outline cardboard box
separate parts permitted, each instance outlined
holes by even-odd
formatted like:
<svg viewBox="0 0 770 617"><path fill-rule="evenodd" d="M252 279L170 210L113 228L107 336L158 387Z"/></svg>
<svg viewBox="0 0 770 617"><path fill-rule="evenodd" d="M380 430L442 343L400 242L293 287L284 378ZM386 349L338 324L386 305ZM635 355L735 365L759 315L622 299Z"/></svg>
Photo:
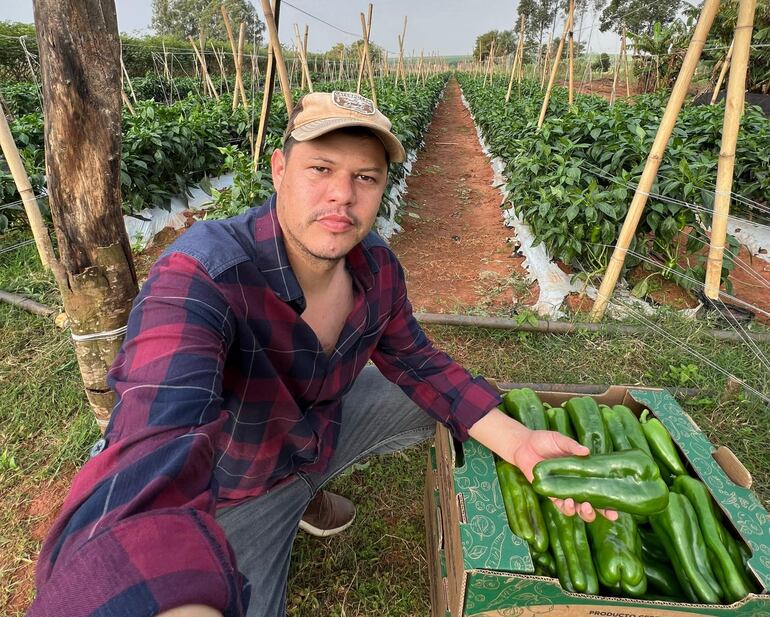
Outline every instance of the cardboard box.
<svg viewBox="0 0 770 617"><path fill-rule="evenodd" d="M727 606L666 603L568 593L561 589L558 580L535 576L527 543L510 532L506 518L492 453L472 439L459 445L440 424L436 440L436 466L447 573L447 602L452 617L471 616L498 617L533 615L619 617L667 617L701 615L770 616L770 594L752 594L740 602ZM751 478L743 466L727 448L715 448L666 390L612 386L602 394L594 396L598 403L627 405L638 414L646 407L663 422L695 475L705 482L729 522L752 550L749 565L761 587L766 591L770 585L770 515L750 490ZM561 392L537 392L543 401L556 406L577 394Z"/></svg>
<svg viewBox="0 0 770 617"><path fill-rule="evenodd" d="M452 617L448 611L447 596L447 577L446 562L443 541L443 526L439 504L439 494L437 480L436 453L435 448L431 447L429 452L425 486L425 512L427 555L431 602L431 617Z"/></svg>

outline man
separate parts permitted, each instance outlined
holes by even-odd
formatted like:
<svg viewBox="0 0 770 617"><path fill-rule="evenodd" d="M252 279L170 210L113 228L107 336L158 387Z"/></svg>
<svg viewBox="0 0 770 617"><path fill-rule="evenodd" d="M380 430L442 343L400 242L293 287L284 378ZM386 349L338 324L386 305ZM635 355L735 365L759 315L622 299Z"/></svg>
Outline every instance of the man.
<svg viewBox="0 0 770 617"><path fill-rule="evenodd" d="M308 94L298 103L286 129L284 147L271 155L275 195L265 204L227 221L197 223L167 250L156 263L133 307L124 344L109 376L117 401L108 430L77 477L61 514L42 550L37 573L38 595L29 615L242 615L283 615L291 546L298 527L320 536L338 533L353 522L355 508L347 501L320 488L337 473L369 454L394 451L431 437L437 419L450 427L458 440L472 436L531 476L532 466L542 458L588 452L574 441L552 432L528 430L496 409L500 396L482 379L474 378L429 342L413 318L402 271L393 253L371 231L387 181L389 163L404 161L404 148L390 130L391 124L368 99L350 92ZM591 506L568 501L560 506L568 513L593 518Z"/></svg>

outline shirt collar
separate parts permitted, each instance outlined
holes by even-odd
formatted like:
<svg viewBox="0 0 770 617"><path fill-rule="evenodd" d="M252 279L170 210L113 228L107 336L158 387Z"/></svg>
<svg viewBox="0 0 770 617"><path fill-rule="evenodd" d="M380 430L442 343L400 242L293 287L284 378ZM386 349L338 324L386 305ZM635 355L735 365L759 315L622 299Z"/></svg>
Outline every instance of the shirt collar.
<svg viewBox="0 0 770 617"><path fill-rule="evenodd" d="M304 310L304 295L291 267L286 250L283 235L276 212L276 194L274 194L258 209L255 225L255 238L258 261L257 265L274 293L285 302L298 302ZM346 256L346 265L351 274L367 292L374 286L374 275L379 269L377 264L369 249L361 241Z"/></svg>

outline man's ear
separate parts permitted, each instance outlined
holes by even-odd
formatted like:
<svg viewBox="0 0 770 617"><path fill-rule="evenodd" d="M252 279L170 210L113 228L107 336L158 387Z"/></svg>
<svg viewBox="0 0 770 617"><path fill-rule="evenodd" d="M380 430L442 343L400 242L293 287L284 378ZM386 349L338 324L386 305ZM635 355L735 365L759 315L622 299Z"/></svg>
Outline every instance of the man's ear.
<svg viewBox="0 0 770 617"><path fill-rule="evenodd" d="M271 158L271 168L274 187L277 192L280 188L285 171L286 163L286 159L282 151L276 148L273 152Z"/></svg>

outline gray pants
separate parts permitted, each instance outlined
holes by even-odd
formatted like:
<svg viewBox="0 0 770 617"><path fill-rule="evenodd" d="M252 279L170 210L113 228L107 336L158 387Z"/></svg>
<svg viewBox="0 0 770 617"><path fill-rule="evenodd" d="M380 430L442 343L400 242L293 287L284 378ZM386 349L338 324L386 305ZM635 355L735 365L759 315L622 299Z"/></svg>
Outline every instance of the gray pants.
<svg viewBox="0 0 770 617"><path fill-rule="evenodd" d="M393 452L421 442L434 436L436 421L417 406L396 386L385 379L375 366L367 366L358 377L352 389L343 400L341 428L338 444L327 471L323 473L297 473L296 478L267 493L240 505L219 510L217 520L224 530L236 555L239 569L251 582L251 599L247 617L285 616L287 580L292 546L300 520L310 500L321 487L351 465L371 455Z"/></svg>

